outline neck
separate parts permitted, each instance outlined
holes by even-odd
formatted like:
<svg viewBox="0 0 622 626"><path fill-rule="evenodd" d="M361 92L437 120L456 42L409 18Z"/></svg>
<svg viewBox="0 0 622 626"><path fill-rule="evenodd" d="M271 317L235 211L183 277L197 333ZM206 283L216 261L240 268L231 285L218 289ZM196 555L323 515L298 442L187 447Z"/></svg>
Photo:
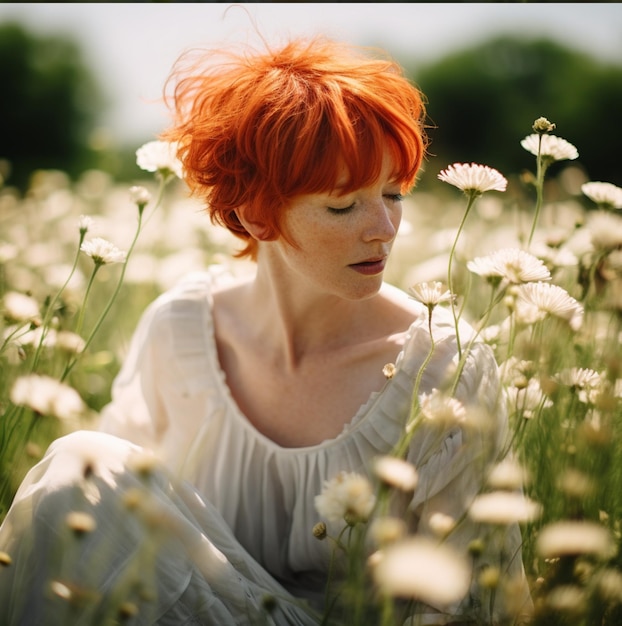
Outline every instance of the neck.
<svg viewBox="0 0 622 626"><path fill-rule="evenodd" d="M249 294L255 327L262 337L262 341L273 358L292 370L298 368L306 358L346 346L356 330L363 308L360 301L347 300L338 296L318 291L313 286L294 279L284 271L273 271L269 264L258 263L256 278L249 287Z"/></svg>

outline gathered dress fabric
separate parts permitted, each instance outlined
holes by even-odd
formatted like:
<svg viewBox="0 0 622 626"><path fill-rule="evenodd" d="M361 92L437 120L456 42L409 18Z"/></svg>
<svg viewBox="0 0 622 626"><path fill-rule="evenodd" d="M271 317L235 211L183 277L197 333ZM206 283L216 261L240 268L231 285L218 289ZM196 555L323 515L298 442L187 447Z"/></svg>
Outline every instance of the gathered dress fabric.
<svg viewBox="0 0 622 626"><path fill-rule="evenodd" d="M110 606L129 624L174 626L193 624L226 626L239 624L320 625L332 544L314 537L313 528L321 520L313 504L326 482L343 472L356 472L373 478L373 459L391 453L404 433L411 406L414 384L431 347L427 308L414 319L395 363L395 372L380 391L374 391L338 436L313 446L284 448L260 433L237 407L218 359L212 312L213 290L233 279L227 271L214 267L186 278L147 308L135 332L125 362L113 385L111 403L103 410L97 430L81 430L56 440L22 483L0 531L0 550L11 556L11 565L0 569L0 623L12 626L108 623ZM413 433L406 458L418 469L419 482L399 511L413 533L432 534L430 516L440 512L459 521L484 484L486 472L505 448L509 431L495 361L488 345L473 343L454 395L466 406L478 406L486 425L474 430L459 424L423 426ZM440 387L457 365L456 329L450 312L438 306L432 314L433 352L421 374L419 391L426 394ZM486 624L496 623L505 609L474 584L465 600L450 607L426 607L413 624L440 624L476 614ZM519 526L511 525L489 559L513 579L524 580ZM446 541L464 554L481 529L467 518ZM80 529L79 516L67 524L71 512L86 513L94 526ZM515 591L529 605L526 582ZM342 525L328 522L328 534L337 535ZM466 324L461 327L461 340L467 341L472 330Z"/></svg>

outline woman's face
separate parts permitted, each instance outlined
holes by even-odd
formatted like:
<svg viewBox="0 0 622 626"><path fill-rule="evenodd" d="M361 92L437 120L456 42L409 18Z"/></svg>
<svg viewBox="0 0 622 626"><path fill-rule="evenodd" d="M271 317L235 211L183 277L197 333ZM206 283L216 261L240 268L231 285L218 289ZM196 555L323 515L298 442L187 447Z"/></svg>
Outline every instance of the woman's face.
<svg viewBox="0 0 622 626"><path fill-rule="evenodd" d="M282 237L276 241L284 266L297 274L297 280L320 291L349 299L363 299L376 294L381 287L384 268L401 221L402 207L399 183L391 179L391 160L385 156L383 169L377 181L372 185L344 195L318 193L299 197L283 215L282 226L297 246L292 246Z"/></svg>

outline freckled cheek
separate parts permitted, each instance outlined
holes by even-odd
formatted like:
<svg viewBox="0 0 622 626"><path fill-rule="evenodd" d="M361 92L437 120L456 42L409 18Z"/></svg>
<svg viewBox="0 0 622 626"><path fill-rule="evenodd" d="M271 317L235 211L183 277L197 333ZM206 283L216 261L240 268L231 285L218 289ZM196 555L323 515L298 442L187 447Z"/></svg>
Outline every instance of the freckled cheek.
<svg viewBox="0 0 622 626"><path fill-rule="evenodd" d="M313 255L321 254L324 258L331 257L341 257L354 247L358 241L361 225L352 215L346 220L344 215L340 220L335 219L329 220L299 219L298 215L291 215L287 225L291 234L304 253Z"/></svg>
<svg viewBox="0 0 622 626"><path fill-rule="evenodd" d="M331 250L335 256L346 252L355 245L358 240L358 230L354 224L346 226L336 227L324 231L319 241L322 246Z"/></svg>

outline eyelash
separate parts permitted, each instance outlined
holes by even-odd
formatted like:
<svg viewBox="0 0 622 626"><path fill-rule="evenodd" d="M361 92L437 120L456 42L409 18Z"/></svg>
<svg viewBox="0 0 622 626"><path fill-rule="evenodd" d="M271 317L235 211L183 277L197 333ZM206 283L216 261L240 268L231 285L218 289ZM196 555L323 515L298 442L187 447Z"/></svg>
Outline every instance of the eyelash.
<svg viewBox="0 0 622 626"><path fill-rule="evenodd" d="M355 203L343 208L328 207L328 211L333 214L344 214L348 213L355 208ZM392 202L401 202L405 197L401 194L385 194L384 197L388 199Z"/></svg>

